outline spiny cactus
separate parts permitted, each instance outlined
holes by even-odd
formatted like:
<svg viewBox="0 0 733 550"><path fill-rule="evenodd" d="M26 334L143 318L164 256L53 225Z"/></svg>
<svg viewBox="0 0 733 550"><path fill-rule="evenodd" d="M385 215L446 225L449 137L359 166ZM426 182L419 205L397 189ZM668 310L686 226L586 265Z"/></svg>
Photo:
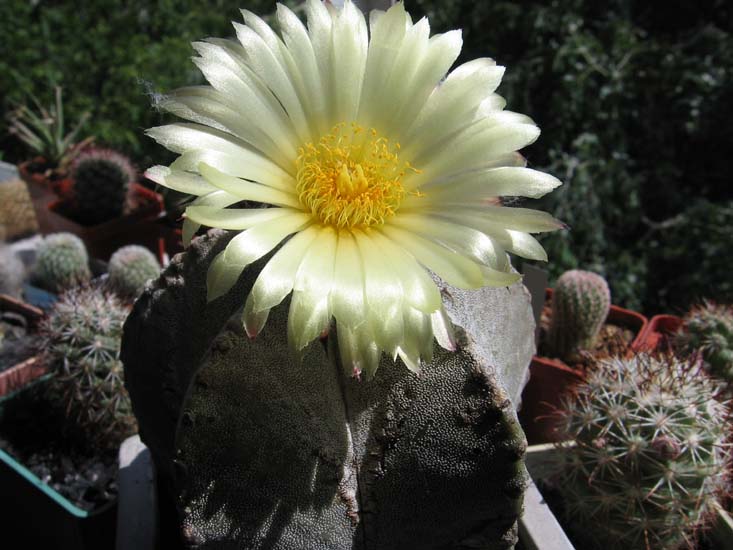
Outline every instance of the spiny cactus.
<svg viewBox="0 0 733 550"><path fill-rule="evenodd" d="M90 287L82 287L65 292L56 303L48 318L43 322L40 330L45 358L54 376L51 385L52 396L60 400L72 425L79 429L89 444L113 448L123 439L135 431L136 425L127 392L124 386L123 367L119 357L123 324L129 312L114 296Z"/></svg>
<svg viewBox="0 0 733 550"><path fill-rule="evenodd" d="M733 382L733 307L729 305L718 305L707 301L691 309L684 319L683 327L675 338L676 348L688 353L701 352L706 365L713 375L724 379L729 382Z"/></svg>
<svg viewBox="0 0 733 550"><path fill-rule="evenodd" d="M137 245L128 245L117 250L111 257L108 268L110 286L120 296L126 298L136 298L144 288L146 282L158 276L161 268L157 259L147 248Z"/></svg>
<svg viewBox="0 0 733 550"><path fill-rule="evenodd" d="M578 351L591 349L607 317L610 307L610 290L604 278L592 272L577 270L564 272L557 280L552 299L552 313L548 336L548 345L557 357L568 358Z"/></svg>
<svg viewBox="0 0 733 550"><path fill-rule="evenodd" d="M597 372L590 374L587 382L577 388L577 397L566 399L561 412L565 443L558 444L558 486L562 494L569 523L577 526L579 537L589 539L587 547L632 550L692 548L698 528L704 525L712 512L714 502L727 491L727 473L731 457L726 438L728 408L718 400L718 386L693 362L685 363L671 356L656 358L644 355L629 359L617 359L603 363Z"/></svg>
<svg viewBox="0 0 733 550"><path fill-rule="evenodd" d="M9 247L0 244L0 294L5 294L16 298L20 297L25 274L25 268L23 263Z"/></svg>
<svg viewBox="0 0 733 550"><path fill-rule="evenodd" d="M76 212L80 222L91 225L98 224L121 216L125 207L126 199L130 185L135 178L135 171L130 161L124 156L112 150L96 148L80 155L76 160L73 166L72 176L74 181L74 192Z"/></svg>
<svg viewBox="0 0 733 550"><path fill-rule="evenodd" d="M29 192L26 183L18 178L13 180L5 181L0 186L0 235L1 239L12 239L38 232L38 224Z"/></svg>
<svg viewBox="0 0 733 550"><path fill-rule="evenodd" d="M53 292L59 292L77 285L82 284L90 280L91 274L89 267L89 260L86 248L82 240L70 233L57 233L46 236L38 248L36 263L34 269L34 280L40 287Z"/></svg>

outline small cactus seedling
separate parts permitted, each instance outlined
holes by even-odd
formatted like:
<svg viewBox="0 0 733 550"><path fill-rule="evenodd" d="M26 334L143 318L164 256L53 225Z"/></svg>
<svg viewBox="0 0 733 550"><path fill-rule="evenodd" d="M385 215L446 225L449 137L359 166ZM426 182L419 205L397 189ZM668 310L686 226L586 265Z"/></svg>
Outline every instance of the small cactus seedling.
<svg viewBox="0 0 733 550"><path fill-rule="evenodd" d="M83 287L68 291L62 295L41 327L43 347L47 362L54 375L51 385L52 395L61 401L71 424L78 429L88 443L105 447L115 447L123 439L135 431L136 425L127 392L124 386L123 367L119 357L123 324L129 312L114 296L95 288Z"/></svg>
<svg viewBox="0 0 733 550"><path fill-rule="evenodd" d="M557 280L552 299L552 313L548 336L548 345L558 358L568 358L578 351L591 349L608 315L610 307L610 290L604 278L590 271L572 270L564 273Z"/></svg>
<svg viewBox="0 0 733 550"><path fill-rule="evenodd" d="M588 546L616 550L638 550L692 548L697 531L704 526L711 515L715 501L728 491L727 473L731 458L727 438L727 406L719 401L718 386L693 362L683 362L670 356L656 358L641 355L631 359L617 359L602 363L598 370L590 374L586 383L578 387L575 398L567 398L560 413L565 442L558 444L558 487L562 493L569 522L577 527L579 537L588 539Z"/></svg>
<svg viewBox="0 0 733 550"><path fill-rule="evenodd" d="M91 277L89 266L89 260L86 248L82 240L70 233L57 233L46 236L38 248L36 264L34 270L34 278L37 284L43 288L52 292L58 292L89 281Z"/></svg>
<svg viewBox="0 0 733 550"><path fill-rule="evenodd" d="M74 162L72 175L74 182L74 194L77 213L80 222L91 225L97 224L122 216L130 184L135 178L135 171L130 161L124 156L112 150L96 148L82 154Z"/></svg>
<svg viewBox="0 0 733 550"><path fill-rule="evenodd" d="M713 375L733 383L733 307L729 305L720 305L709 302L705 302L691 309L684 319L683 327L675 338L676 348L689 354L699 351L702 355L706 366Z"/></svg>
<svg viewBox="0 0 733 550"><path fill-rule="evenodd" d="M158 277L161 269L159 262L147 248L137 245L128 245L117 250L110 259L108 270L110 287L120 296L124 298L136 298L143 289L148 280Z"/></svg>
<svg viewBox="0 0 733 550"><path fill-rule="evenodd" d="M22 262L9 247L0 244L0 294L5 294L17 298L21 296L23 282L25 275L25 268Z"/></svg>

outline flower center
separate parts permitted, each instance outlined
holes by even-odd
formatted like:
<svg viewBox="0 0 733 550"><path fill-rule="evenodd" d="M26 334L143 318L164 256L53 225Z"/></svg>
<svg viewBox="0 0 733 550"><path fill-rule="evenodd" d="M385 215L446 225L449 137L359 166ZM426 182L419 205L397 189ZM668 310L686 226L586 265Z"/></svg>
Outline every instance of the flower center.
<svg viewBox="0 0 733 550"><path fill-rule="evenodd" d="M297 188L299 199L322 223L341 227L367 226L383 223L397 211L405 193L401 181L407 169L415 170L406 162L401 162L398 157L400 147L398 143L391 144L387 138L379 137L375 129L367 131L354 122L349 126L343 123L336 126L315 144L309 143L300 149L297 161Z"/></svg>

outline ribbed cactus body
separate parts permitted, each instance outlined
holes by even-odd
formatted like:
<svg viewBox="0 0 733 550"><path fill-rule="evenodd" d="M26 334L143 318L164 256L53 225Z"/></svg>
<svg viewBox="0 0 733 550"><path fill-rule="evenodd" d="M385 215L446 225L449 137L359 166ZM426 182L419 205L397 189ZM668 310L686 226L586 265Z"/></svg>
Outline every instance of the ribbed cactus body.
<svg viewBox="0 0 733 550"><path fill-rule="evenodd" d="M683 326L676 338L677 347L688 353L701 352L706 365L712 374L733 383L733 307L729 305L719 305L709 302L695 307L685 316Z"/></svg>
<svg viewBox="0 0 733 550"><path fill-rule="evenodd" d="M5 294L16 298L20 297L25 274L25 268L23 263L9 247L0 245L0 294Z"/></svg>
<svg viewBox="0 0 733 550"><path fill-rule="evenodd" d="M70 233L57 233L46 236L38 248L36 263L34 269L34 278L36 283L44 289L54 292L58 292L89 281L91 274L89 267L89 260L86 248L82 240Z"/></svg>
<svg viewBox="0 0 733 550"><path fill-rule="evenodd" d="M580 350L591 349L608 315L610 307L610 291L607 283L601 276L591 272L579 270L572 270L564 273L557 280L552 299L552 315L548 335L548 344L557 357L565 358Z"/></svg>
<svg viewBox="0 0 733 550"><path fill-rule="evenodd" d="M115 447L123 439L134 431L136 426L128 395L124 386L123 367L119 357L123 324L129 312L114 296L92 288L81 288L69 291L62 295L41 327L45 356L51 370L54 374L51 385L54 395L61 401L71 423L79 429L89 443L105 447Z"/></svg>
<svg viewBox="0 0 733 550"><path fill-rule="evenodd" d="M74 164L72 175L74 182L74 193L76 208L76 212L80 222L91 225L101 223L121 216L124 209L129 187L135 177L135 172L129 160L117 152L107 149L94 149L79 156Z"/></svg>
<svg viewBox="0 0 733 550"><path fill-rule="evenodd" d="M110 259L108 270L110 287L120 296L126 298L135 298L143 289L147 281L158 277L161 268L157 259L147 248L137 245L128 245L117 250Z"/></svg>
<svg viewBox="0 0 733 550"><path fill-rule="evenodd" d="M564 439L575 444L561 443L558 453L559 471L558 487L562 494L568 520L591 547L632 550L692 548L696 530L703 525L712 512L714 501L727 491L727 471L730 461L730 451L726 444L727 408L717 400L717 386L696 365L683 363L673 358L654 359L645 355L627 360L618 359L605 364L577 389L577 397L566 401L562 409Z"/></svg>
<svg viewBox="0 0 733 550"><path fill-rule="evenodd" d="M247 268L231 292L209 303L205 297L208 267L235 234L215 231L194 240L184 254L177 255L158 280L146 288L126 322L122 353L126 378L143 438L156 461L158 478L176 494L183 542L190 548L268 548L274 550L428 550L465 549L508 550L516 545L516 531L526 474L522 459L526 443L510 398L518 393L512 377L522 380L532 353L534 329L528 295L521 285L499 289L487 288L470 292L443 285L446 309L456 328L456 352L437 347L419 376L386 356L372 381L345 378L338 356L341 349L333 332L328 335L328 352L320 342L313 342L298 361L287 345L288 303L272 309L265 329L253 340L241 328L241 297L250 291L265 262L260 260Z"/></svg>

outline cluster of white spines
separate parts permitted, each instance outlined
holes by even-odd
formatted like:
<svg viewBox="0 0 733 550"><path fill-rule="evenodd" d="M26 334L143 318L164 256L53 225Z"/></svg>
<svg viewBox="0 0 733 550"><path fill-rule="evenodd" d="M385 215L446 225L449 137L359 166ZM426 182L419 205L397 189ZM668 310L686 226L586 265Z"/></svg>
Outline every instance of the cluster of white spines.
<svg viewBox="0 0 733 550"><path fill-rule="evenodd" d="M713 502L728 490L728 470L730 462L726 428L727 406L719 401L717 386L694 364L681 362L671 357L657 358L639 356L632 359L615 359L605 364L577 389L577 395L566 400L562 412L564 442L558 455L559 486L563 494L567 514L575 524L588 526L587 537L615 549L674 548L694 540L696 530L704 524L711 513Z"/></svg>

